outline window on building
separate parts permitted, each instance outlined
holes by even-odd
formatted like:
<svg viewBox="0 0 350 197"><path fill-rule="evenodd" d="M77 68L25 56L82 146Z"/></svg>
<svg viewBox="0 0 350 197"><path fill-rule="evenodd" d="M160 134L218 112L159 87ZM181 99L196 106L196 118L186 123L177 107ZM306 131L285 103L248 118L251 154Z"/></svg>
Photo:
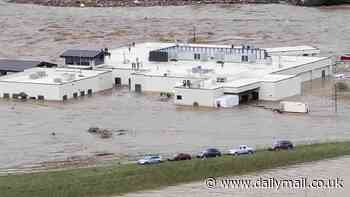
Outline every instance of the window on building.
<svg viewBox="0 0 350 197"><path fill-rule="evenodd" d="M3 98L8 99L10 98L10 94L8 93L4 93L3 96Z"/></svg>
<svg viewBox="0 0 350 197"><path fill-rule="evenodd" d="M182 100L182 95L178 95L176 96L177 100Z"/></svg>
<svg viewBox="0 0 350 197"><path fill-rule="evenodd" d="M200 60L200 54L196 53L194 55L194 59L196 60Z"/></svg>
<svg viewBox="0 0 350 197"><path fill-rule="evenodd" d="M39 95L37 96L38 100L44 100L46 98L42 95Z"/></svg>
<svg viewBox="0 0 350 197"><path fill-rule="evenodd" d="M244 55L242 57L242 62L248 62L248 56Z"/></svg>
<svg viewBox="0 0 350 197"><path fill-rule="evenodd" d="M87 66L91 65L90 64L90 62L86 61L82 61L81 60L80 65Z"/></svg>
<svg viewBox="0 0 350 197"><path fill-rule="evenodd" d="M66 57L65 61L67 62L64 62L68 65L74 65L74 61L73 58L69 57Z"/></svg>

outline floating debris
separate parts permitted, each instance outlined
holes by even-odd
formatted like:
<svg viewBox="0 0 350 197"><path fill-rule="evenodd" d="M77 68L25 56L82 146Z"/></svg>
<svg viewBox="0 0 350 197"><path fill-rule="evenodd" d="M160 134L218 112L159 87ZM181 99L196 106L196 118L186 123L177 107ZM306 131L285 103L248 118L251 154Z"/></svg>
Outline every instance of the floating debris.
<svg viewBox="0 0 350 197"><path fill-rule="evenodd" d="M113 136L113 133L116 133L116 135L120 136L123 135L124 135L129 131L125 129L111 130L113 129L104 129L97 127L90 127L88 130L89 133L98 135L102 138L109 138Z"/></svg>
<svg viewBox="0 0 350 197"><path fill-rule="evenodd" d="M100 129L97 127L90 127L88 130L89 133L98 133Z"/></svg>
<svg viewBox="0 0 350 197"><path fill-rule="evenodd" d="M113 134L112 131L111 131L107 129L103 129L103 131L102 129L100 133L99 133L101 138L111 138Z"/></svg>
<svg viewBox="0 0 350 197"><path fill-rule="evenodd" d="M113 132L111 130L98 128L99 127L90 127L88 130L89 133L95 134L101 136L99 137L104 139L108 138L111 138L113 134Z"/></svg>

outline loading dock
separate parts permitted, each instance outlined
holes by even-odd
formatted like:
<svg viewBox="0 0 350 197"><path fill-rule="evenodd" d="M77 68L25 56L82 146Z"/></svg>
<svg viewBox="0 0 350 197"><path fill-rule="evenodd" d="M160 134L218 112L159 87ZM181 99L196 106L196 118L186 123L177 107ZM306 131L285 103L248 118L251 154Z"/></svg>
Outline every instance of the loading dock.
<svg viewBox="0 0 350 197"><path fill-rule="evenodd" d="M118 88L119 87L122 85L122 79L120 77L116 77L118 78L115 78L115 84Z"/></svg>
<svg viewBox="0 0 350 197"><path fill-rule="evenodd" d="M135 84L135 92L140 93L142 92L142 88L141 84Z"/></svg>
<svg viewBox="0 0 350 197"><path fill-rule="evenodd" d="M257 88L243 92L237 94L235 93L224 92L224 95L238 95L239 97L239 104L247 103L253 101L255 101L259 99L259 88Z"/></svg>

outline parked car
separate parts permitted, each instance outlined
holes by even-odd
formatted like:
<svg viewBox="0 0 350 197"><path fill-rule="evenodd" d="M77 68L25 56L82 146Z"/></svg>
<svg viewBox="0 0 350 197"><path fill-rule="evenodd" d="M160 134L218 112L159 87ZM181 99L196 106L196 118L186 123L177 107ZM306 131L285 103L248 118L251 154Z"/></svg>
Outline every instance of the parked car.
<svg viewBox="0 0 350 197"><path fill-rule="evenodd" d="M213 148L210 148L205 150L196 156L198 157L196 158L203 158L216 157L221 156L221 152L217 149Z"/></svg>
<svg viewBox="0 0 350 197"><path fill-rule="evenodd" d="M255 149L250 147L246 145L240 145L238 149L233 149L229 150L229 154L232 155L236 155L249 154L253 154L255 151Z"/></svg>
<svg viewBox="0 0 350 197"><path fill-rule="evenodd" d="M184 153L179 153L175 155L171 158L167 160L172 161L177 161L186 160L190 160L192 159L190 154Z"/></svg>
<svg viewBox="0 0 350 197"><path fill-rule="evenodd" d="M272 151L279 150L289 150L294 148L294 146L292 142L288 140L278 140L280 141L276 141L269 150L274 150Z"/></svg>
<svg viewBox="0 0 350 197"><path fill-rule="evenodd" d="M142 159L138 160L137 163L141 165L150 164L154 164L161 163L162 161L162 160L161 156L155 155L149 155L147 156L146 156Z"/></svg>

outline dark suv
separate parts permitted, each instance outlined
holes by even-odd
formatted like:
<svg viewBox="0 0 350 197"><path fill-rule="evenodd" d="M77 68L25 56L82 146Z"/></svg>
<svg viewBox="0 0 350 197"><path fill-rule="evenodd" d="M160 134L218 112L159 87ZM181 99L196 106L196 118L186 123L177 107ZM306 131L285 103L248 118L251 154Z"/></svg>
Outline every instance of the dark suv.
<svg viewBox="0 0 350 197"><path fill-rule="evenodd" d="M217 149L213 148L209 148L197 155L197 158L206 158L213 157L217 157L221 156L221 152Z"/></svg>
<svg viewBox="0 0 350 197"><path fill-rule="evenodd" d="M285 140L279 140L278 142L277 140L269 150L289 150L294 148L294 146L291 141Z"/></svg>

